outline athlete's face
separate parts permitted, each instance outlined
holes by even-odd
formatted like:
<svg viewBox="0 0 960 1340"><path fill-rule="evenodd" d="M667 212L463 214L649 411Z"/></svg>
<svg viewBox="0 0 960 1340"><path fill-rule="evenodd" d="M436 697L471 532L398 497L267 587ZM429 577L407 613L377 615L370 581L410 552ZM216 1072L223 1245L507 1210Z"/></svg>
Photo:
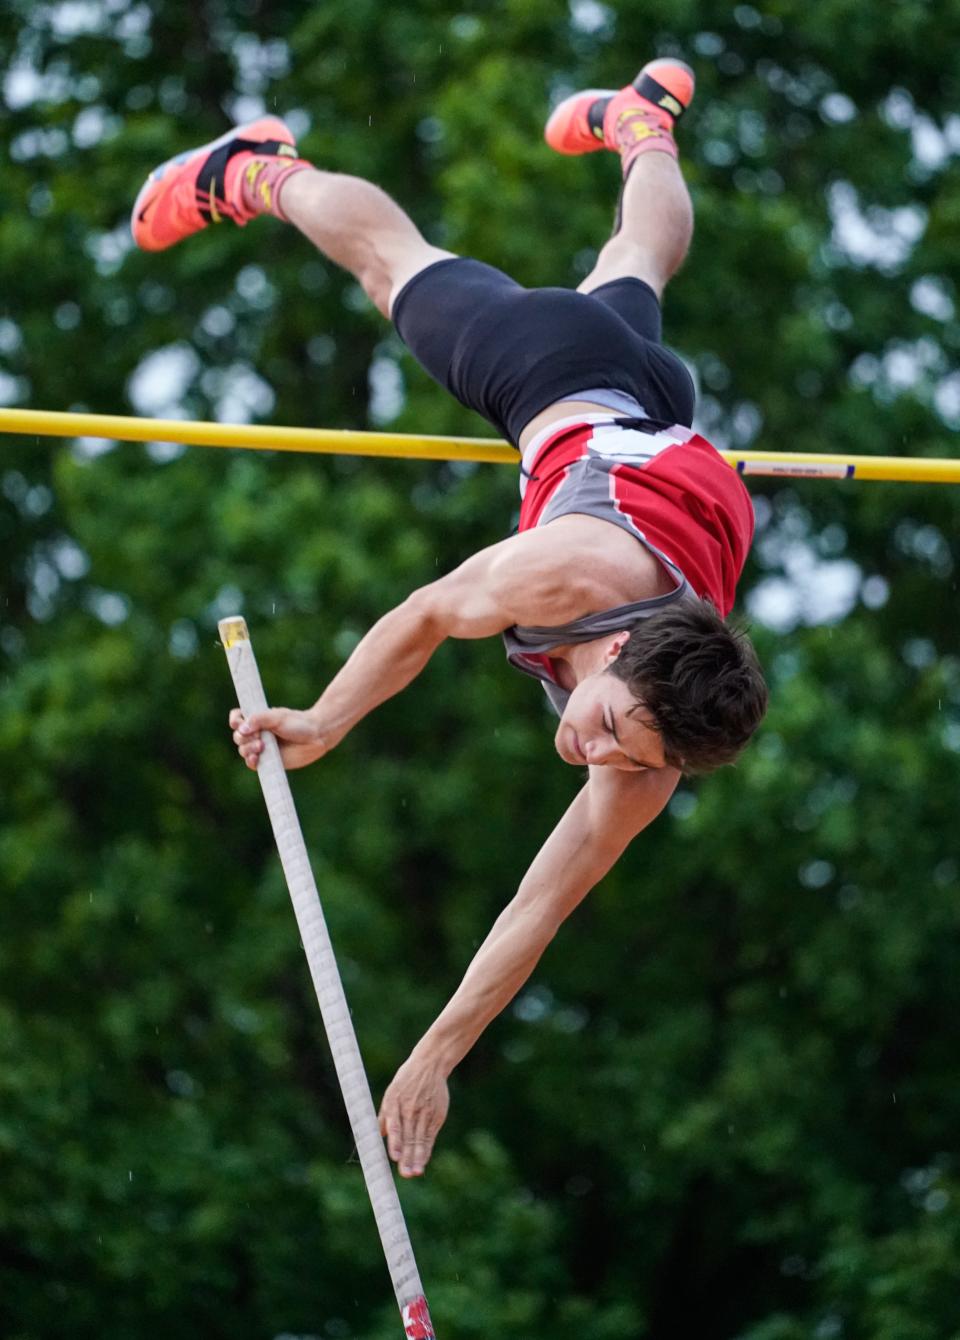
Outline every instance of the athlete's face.
<svg viewBox="0 0 960 1340"><path fill-rule="evenodd" d="M645 720L644 713L626 684L604 669L583 678L574 688L559 724L555 739L556 750L565 762L575 765L609 766L628 771L663 768L666 764L663 744L659 733Z"/></svg>

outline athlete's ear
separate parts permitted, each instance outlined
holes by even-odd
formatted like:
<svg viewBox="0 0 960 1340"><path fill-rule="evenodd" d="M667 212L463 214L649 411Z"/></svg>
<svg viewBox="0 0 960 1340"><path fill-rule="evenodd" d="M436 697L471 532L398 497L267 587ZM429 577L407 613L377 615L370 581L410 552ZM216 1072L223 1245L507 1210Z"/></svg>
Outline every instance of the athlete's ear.
<svg viewBox="0 0 960 1340"><path fill-rule="evenodd" d="M616 634L611 638L605 651L604 659L606 666L610 664L617 659L629 640L631 633L627 630L622 630Z"/></svg>

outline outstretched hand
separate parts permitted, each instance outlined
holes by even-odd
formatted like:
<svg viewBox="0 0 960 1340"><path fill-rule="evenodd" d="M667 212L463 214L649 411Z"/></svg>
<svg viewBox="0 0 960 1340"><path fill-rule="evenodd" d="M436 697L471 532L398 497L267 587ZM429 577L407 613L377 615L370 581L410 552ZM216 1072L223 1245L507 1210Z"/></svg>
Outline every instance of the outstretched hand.
<svg viewBox="0 0 960 1340"><path fill-rule="evenodd" d="M379 1113L380 1131L386 1139L389 1156L398 1164L401 1177L421 1176L432 1154L435 1139L448 1113L449 1095L445 1075L434 1063L422 1061L413 1054L400 1068L385 1093Z"/></svg>
<svg viewBox="0 0 960 1340"><path fill-rule="evenodd" d="M276 737L285 769L290 770L306 766L320 758L334 747L336 740L323 734L315 717L308 712L279 707L255 713L246 719L238 707L229 713L229 725L233 732L233 740L248 768L256 769L264 747L261 731L269 731Z"/></svg>

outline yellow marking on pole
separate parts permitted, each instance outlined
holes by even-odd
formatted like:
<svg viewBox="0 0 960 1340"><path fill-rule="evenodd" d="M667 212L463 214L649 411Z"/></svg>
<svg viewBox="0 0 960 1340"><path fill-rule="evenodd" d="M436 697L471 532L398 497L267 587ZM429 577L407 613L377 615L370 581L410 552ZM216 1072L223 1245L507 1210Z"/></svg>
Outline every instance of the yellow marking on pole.
<svg viewBox="0 0 960 1340"><path fill-rule="evenodd" d="M411 459L487 462L517 464L520 454L507 443L494 439L221 423L0 408L0 433L71 438L84 437L130 441L162 441L198 446L353 455ZM854 480L960 484L960 459L750 451L740 452L722 451L721 456L742 475L782 478L849 478Z"/></svg>
<svg viewBox="0 0 960 1340"><path fill-rule="evenodd" d="M231 616L218 621L218 630L221 642L224 648L228 650L240 642L249 641L249 634L245 619L241 616Z"/></svg>

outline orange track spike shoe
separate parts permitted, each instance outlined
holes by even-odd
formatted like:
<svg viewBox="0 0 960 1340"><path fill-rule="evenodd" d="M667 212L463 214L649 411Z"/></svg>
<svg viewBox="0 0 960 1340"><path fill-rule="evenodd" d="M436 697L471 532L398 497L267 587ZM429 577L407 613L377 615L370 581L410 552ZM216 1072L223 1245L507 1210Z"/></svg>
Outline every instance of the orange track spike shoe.
<svg viewBox="0 0 960 1340"><path fill-rule="evenodd" d="M671 58L660 58L649 62L642 68L630 87L642 98L651 103L666 117L670 118L669 129L679 119L692 102L695 90L695 76L691 67L679 60Z"/></svg>
<svg viewBox="0 0 960 1340"><path fill-rule="evenodd" d="M569 155L576 155L596 151L606 147L603 131L603 113L617 90L588 89L572 95L560 103L551 114L545 126L544 137L548 145L557 152Z"/></svg>
<svg viewBox="0 0 960 1340"><path fill-rule="evenodd" d="M615 135L616 125L625 111L636 110L645 111L664 129L669 131L693 100L695 78L692 69L683 62L670 58L660 58L647 63L631 84L620 90L585 90L566 99L555 108L545 127L545 140L555 151L566 154L580 154L606 148L618 151L623 147Z"/></svg>
<svg viewBox="0 0 960 1340"><path fill-rule="evenodd" d="M226 218L242 227L256 213L244 205L241 190L242 167L253 158L278 157L292 163L299 160L294 136L284 122L275 117L265 117L234 128L213 142L175 156L152 171L137 197L132 213L131 228L136 246L148 251L164 250L212 223L220 223Z"/></svg>

